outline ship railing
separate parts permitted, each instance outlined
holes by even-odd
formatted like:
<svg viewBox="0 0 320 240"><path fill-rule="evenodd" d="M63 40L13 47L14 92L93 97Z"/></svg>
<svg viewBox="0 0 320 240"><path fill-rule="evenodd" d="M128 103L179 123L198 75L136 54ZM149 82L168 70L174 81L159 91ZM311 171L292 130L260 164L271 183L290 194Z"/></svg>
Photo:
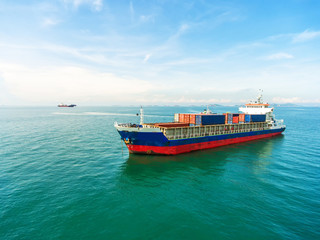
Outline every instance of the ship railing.
<svg viewBox="0 0 320 240"><path fill-rule="evenodd" d="M283 126L284 125L284 121L282 120L276 120L276 124L279 126Z"/></svg>
<svg viewBox="0 0 320 240"><path fill-rule="evenodd" d="M127 123L119 123L115 122L114 125L116 127L121 127L134 128L141 127L141 126L137 124Z"/></svg>
<svg viewBox="0 0 320 240"><path fill-rule="evenodd" d="M259 123L250 123L242 125L234 124L222 126L220 125L203 126L199 126L192 128L182 128L168 129L164 128L161 130L168 139L171 140L189 138L195 138L200 137L213 136L227 134L243 133L245 132L258 131L270 129L270 127L267 122L263 122Z"/></svg>

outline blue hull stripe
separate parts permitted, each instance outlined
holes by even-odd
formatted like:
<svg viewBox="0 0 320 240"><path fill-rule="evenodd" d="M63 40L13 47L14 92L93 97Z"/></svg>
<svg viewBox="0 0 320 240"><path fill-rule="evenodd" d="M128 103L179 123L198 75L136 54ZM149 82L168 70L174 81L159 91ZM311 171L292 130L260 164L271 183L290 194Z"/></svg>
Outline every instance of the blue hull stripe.
<svg viewBox="0 0 320 240"><path fill-rule="evenodd" d="M251 132L239 133L228 134L212 136L199 137L195 138L182 139L174 140L169 140L165 137L163 133L159 132L155 133L149 132L136 132L118 131L122 139L130 139L131 143L134 145L157 146L177 146L189 144L208 142L213 141L244 137L260 135L266 134L283 132L286 128L280 128L282 129L264 130Z"/></svg>

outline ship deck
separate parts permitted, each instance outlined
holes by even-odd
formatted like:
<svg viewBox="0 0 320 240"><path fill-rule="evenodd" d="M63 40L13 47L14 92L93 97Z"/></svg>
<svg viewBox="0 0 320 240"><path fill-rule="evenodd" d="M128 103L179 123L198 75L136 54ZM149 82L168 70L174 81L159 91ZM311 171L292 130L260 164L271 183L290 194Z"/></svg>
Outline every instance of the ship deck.
<svg viewBox="0 0 320 240"><path fill-rule="evenodd" d="M272 129L272 124L265 122L259 122L257 123L249 123L227 124L214 125L200 126L176 127L157 127L153 124L143 124L143 127L148 128L160 128L160 130L166 137L169 140L185 139L192 138L221 135L239 133L251 132Z"/></svg>

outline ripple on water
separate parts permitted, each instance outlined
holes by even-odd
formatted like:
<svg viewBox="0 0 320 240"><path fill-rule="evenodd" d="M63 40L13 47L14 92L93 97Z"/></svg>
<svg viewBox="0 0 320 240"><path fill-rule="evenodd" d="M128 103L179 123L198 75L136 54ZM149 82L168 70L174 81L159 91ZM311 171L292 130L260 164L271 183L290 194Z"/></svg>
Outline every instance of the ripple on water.
<svg viewBox="0 0 320 240"><path fill-rule="evenodd" d="M318 124L319 114L315 109L306 108L299 111L284 108L276 109L285 118L288 128L283 136L186 154L175 156L149 156L129 155L113 126L114 121L123 122L136 121L136 109L121 107L81 107L73 109L33 108L0 109L0 238L7 239L108 239L240 239L318 239L320 198L319 179L320 174L319 157L320 145L317 136L311 126ZM171 122L171 113L178 112L196 111L196 107L150 107L149 111L157 114L148 116L150 121L160 118ZM305 127L306 115L309 124ZM231 111L229 107L220 111Z"/></svg>

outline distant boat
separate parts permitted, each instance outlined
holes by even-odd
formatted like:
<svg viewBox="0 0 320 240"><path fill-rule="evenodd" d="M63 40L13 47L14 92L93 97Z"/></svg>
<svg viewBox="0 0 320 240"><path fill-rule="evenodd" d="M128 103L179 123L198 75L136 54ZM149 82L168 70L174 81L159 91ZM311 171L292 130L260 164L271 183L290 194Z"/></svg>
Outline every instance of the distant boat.
<svg viewBox="0 0 320 240"><path fill-rule="evenodd" d="M58 107L74 107L77 105L73 104L67 105L65 104L59 104Z"/></svg>

